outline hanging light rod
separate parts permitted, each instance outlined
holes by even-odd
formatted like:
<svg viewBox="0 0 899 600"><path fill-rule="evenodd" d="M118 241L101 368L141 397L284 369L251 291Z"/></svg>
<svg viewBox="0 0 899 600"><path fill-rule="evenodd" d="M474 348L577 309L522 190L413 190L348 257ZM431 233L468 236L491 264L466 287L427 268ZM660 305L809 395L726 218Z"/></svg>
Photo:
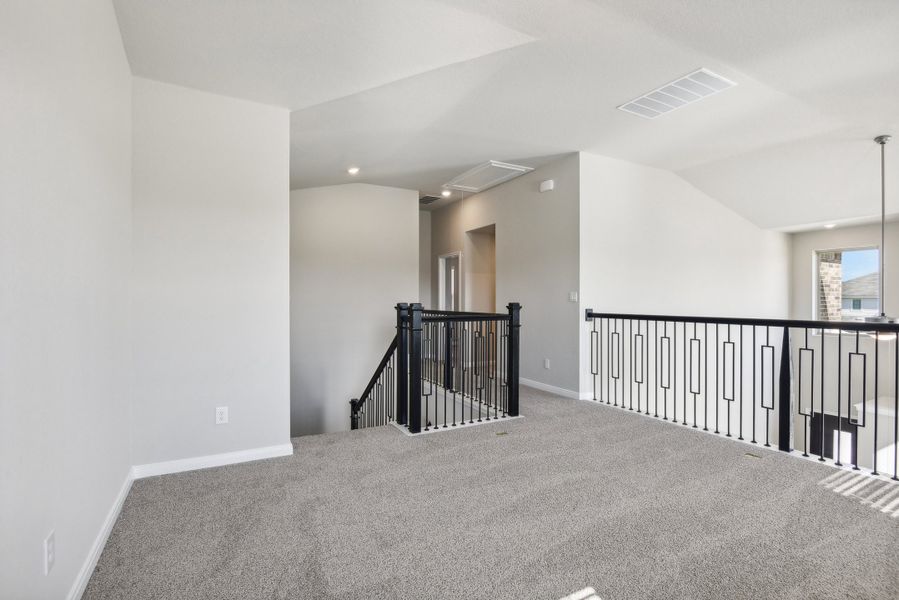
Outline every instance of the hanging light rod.
<svg viewBox="0 0 899 600"><path fill-rule="evenodd" d="M878 278L879 286L879 302L881 311L879 316L865 318L868 322L891 323L896 320L887 316L885 311L884 282L885 271L884 267L885 263L885 230L886 208L885 177L885 146L891 139L892 135L880 135L874 138L875 143L879 144L881 149L881 219L880 223L881 231L881 241L879 251L879 274Z"/></svg>

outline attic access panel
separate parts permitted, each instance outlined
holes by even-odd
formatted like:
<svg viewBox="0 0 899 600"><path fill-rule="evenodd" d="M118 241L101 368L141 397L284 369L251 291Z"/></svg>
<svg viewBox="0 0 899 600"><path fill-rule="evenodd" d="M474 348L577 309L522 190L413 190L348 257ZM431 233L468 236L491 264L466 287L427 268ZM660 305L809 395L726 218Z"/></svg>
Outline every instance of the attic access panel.
<svg viewBox="0 0 899 600"><path fill-rule="evenodd" d="M477 193L485 190L530 172L534 168L490 160L471 169L447 182L444 187L450 189L471 193Z"/></svg>

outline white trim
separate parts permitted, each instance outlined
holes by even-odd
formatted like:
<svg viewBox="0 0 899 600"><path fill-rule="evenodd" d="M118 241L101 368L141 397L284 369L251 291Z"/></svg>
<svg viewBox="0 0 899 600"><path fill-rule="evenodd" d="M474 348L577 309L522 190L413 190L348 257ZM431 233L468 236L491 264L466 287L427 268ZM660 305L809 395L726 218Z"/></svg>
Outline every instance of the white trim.
<svg viewBox="0 0 899 600"><path fill-rule="evenodd" d="M133 478L138 479L154 476L241 463L258 460L293 455L293 447L291 443L218 454L140 465L135 465L132 470Z"/></svg>
<svg viewBox="0 0 899 600"><path fill-rule="evenodd" d="M438 295L437 310L458 310L453 307L446 309L444 288L445 284L445 259L454 257L458 258L459 273L458 276L459 288L456 292L456 295L459 299L459 310L465 310L464 306L463 283L464 279L463 274L463 255L461 249L447 253L438 256Z"/></svg>
<svg viewBox="0 0 899 600"><path fill-rule="evenodd" d="M114 525L118 518L125 500L130 490L133 480L132 470L129 469L121 488L113 503L75 580L67 596L67 600L79 600L84 592L97 564Z"/></svg>
<svg viewBox="0 0 899 600"><path fill-rule="evenodd" d="M579 392L567 389L520 377L518 382L522 385L543 391L548 392L571 399L582 400L592 399L594 395L590 392Z"/></svg>

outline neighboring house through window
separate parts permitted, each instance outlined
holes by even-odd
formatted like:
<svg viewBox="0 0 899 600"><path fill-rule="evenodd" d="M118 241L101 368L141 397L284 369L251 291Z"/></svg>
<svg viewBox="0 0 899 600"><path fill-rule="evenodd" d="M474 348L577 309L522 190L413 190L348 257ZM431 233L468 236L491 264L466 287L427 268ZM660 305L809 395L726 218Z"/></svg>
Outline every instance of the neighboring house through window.
<svg viewBox="0 0 899 600"><path fill-rule="evenodd" d="M879 250L875 248L828 250L816 252L816 280L815 285L816 315L819 320L853 320L879 314Z"/></svg>

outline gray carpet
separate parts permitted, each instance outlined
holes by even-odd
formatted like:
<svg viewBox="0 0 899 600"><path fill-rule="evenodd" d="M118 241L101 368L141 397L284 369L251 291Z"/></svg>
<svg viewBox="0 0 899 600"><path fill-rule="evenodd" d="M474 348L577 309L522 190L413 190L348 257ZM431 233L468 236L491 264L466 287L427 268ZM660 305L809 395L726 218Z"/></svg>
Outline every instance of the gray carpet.
<svg viewBox="0 0 899 600"><path fill-rule="evenodd" d="M609 407L563 399L522 387L522 419L411 438L391 427L295 439L291 457L136 481L84 595L85 600L134 598L139 599L373 598L556 599L590 585L605 600L628 598L816 598L899 598L899 520L818 484L835 472L827 467Z"/></svg>

